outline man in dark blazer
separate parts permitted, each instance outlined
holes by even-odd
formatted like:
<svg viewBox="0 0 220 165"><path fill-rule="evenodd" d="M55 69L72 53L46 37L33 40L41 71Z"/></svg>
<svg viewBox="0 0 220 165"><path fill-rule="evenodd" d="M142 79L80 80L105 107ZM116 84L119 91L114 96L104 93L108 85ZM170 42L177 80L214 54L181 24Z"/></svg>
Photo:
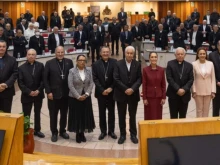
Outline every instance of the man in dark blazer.
<svg viewBox="0 0 220 165"><path fill-rule="evenodd" d="M111 34L112 49L112 55L114 55L114 50L115 50L114 46L116 43L116 55L119 55L119 40L121 29L120 24L116 22L116 17L113 17L112 19L112 23L110 23L108 28L109 30L110 36Z"/></svg>
<svg viewBox="0 0 220 165"><path fill-rule="evenodd" d="M105 34L105 28L102 24L102 20L99 20L98 23L98 31L100 32L101 36L101 46L103 46Z"/></svg>
<svg viewBox="0 0 220 165"><path fill-rule="evenodd" d="M14 32L11 28L11 25L10 24L6 24L6 27L4 31L5 34L8 39L8 45L9 43L8 47L9 46L13 45L13 38L15 37Z"/></svg>
<svg viewBox="0 0 220 165"><path fill-rule="evenodd" d="M127 105L128 107L129 114L130 120L129 118L130 130L130 135L131 141L135 144L139 143L138 142L137 136L136 119L136 115L138 103L140 101L139 88L142 82L141 65L139 62L133 59L135 50L133 46L128 46L125 50L125 59L123 59L117 62L115 67L113 76L114 78L115 84L114 95L113 97L116 102L117 100L117 104L119 119L120 137L118 141L118 144L123 144L126 139L126 120L125 122L126 117Z"/></svg>
<svg viewBox="0 0 220 165"><path fill-rule="evenodd" d="M28 21L26 22L31 22L31 18L34 16L31 14L29 9L27 9L25 15L24 13L24 18Z"/></svg>
<svg viewBox="0 0 220 165"><path fill-rule="evenodd" d="M9 23L10 24L12 29L14 29L13 22L12 18L9 18L9 13L7 12L5 12L4 16L5 24Z"/></svg>
<svg viewBox="0 0 220 165"><path fill-rule="evenodd" d="M112 59L110 57L110 51L109 47L106 47L106 46L101 48L100 53L101 59L95 62L92 66L93 76L93 80L95 84L96 88L95 89L95 97L96 97L98 101L99 111L99 124L101 132L101 133L98 139L101 140L107 135L106 110L107 108L108 110L108 135L112 137L113 139L117 139L117 137L114 132L115 128L115 102L113 99L114 84L113 73L115 65L117 61L118 60Z"/></svg>
<svg viewBox="0 0 220 165"><path fill-rule="evenodd" d="M195 23L195 24L199 25L200 14L197 10L197 7L196 9L195 7L194 12L191 13L191 18Z"/></svg>
<svg viewBox="0 0 220 165"><path fill-rule="evenodd" d="M39 29L47 30L48 22L48 18L45 14L45 10L44 12L43 10L40 16L38 16L37 21L39 24Z"/></svg>
<svg viewBox="0 0 220 165"><path fill-rule="evenodd" d="M177 26L176 30L173 34L172 38L174 42L173 47L176 48L181 47L185 49L186 48L184 40L185 38L185 33L184 33L180 30L180 26Z"/></svg>
<svg viewBox="0 0 220 165"><path fill-rule="evenodd" d="M174 14L173 12L172 18L171 18L169 26L170 26L170 30L173 32L175 32L177 26L179 26L181 22L180 18L177 17L175 12Z"/></svg>
<svg viewBox="0 0 220 165"><path fill-rule="evenodd" d="M27 62L23 64L19 67L19 74L18 81L19 89L20 87L22 93L21 96L22 109L23 109L24 116L28 116L30 117L33 104L34 106L34 135L35 135L41 138L43 138L46 136L39 130L41 130L41 126L40 122L41 120L41 116L40 118L42 104L44 96L44 90L43 92L44 87L43 80L44 66L42 63L35 61L36 57L36 51L33 49L29 49L27 52Z"/></svg>
<svg viewBox="0 0 220 165"><path fill-rule="evenodd" d="M155 11L154 13L153 8L151 8L149 14L148 12L148 17L150 20L151 16L153 16L155 17Z"/></svg>
<svg viewBox="0 0 220 165"><path fill-rule="evenodd" d="M207 21L207 25L211 25L210 13L210 9L209 11L208 9L206 15L204 15L203 20L206 20Z"/></svg>
<svg viewBox="0 0 220 165"><path fill-rule="evenodd" d="M210 21L211 25L216 24L217 24L219 18L219 14L216 9L215 7L213 10L213 11L210 16Z"/></svg>
<svg viewBox="0 0 220 165"><path fill-rule="evenodd" d="M158 22L153 15L152 17L151 15L151 20L150 18L149 23L151 26L152 30L152 34L155 34L156 29L157 30L159 22L158 24Z"/></svg>
<svg viewBox="0 0 220 165"><path fill-rule="evenodd" d="M66 15L63 17L64 21L64 28L71 28L72 27L73 19L74 19L70 13L69 9L68 11L67 9Z"/></svg>
<svg viewBox="0 0 220 165"><path fill-rule="evenodd" d="M210 54L209 55L209 60L213 62L214 67L215 71L216 85L216 91L215 98L213 100L213 117L216 117L220 115L220 100L219 102L220 98L220 60L219 56L220 52L220 41L218 41L217 44L217 50L213 52Z"/></svg>
<svg viewBox="0 0 220 165"><path fill-rule="evenodd" d="M83 22L83 18L80 13L81 12L77 12L77 16L75 18L75 27L77 27L79 25Z"/></svg>
<svg viewBox="0 0 220 165"><path fill-rule="evenodd" d="M73 64L72 60L65 58L64 57L64 49L62 46L58 46L55 52L56 58L50 60L46 62L44 73L44 81L45 91L47 95L48 99L48 105L50 117L50 127L52 134L51 140L52 142L56 142L58 138L57 120L58 116L58 112L60 111L60 124L59 135L65 139L69 139L69 135L66 132L67 117L68 107L68 96L69 92L68 85L68 77L69 71L72 67L73 69Z"/></svg>
<svg viewBox="0 0 220 165"><path fill-rule="evenodd" d="M128 25L126 25L124 26L124 30L125 31L121 32L120 37L121 45L123 53L123 58L125 58L125 49L126 47L131 45L133 40L132 33L133 32L128 31Z"/></svg>
<svg viewBox="0 0 220 165"><path fill-rule="evenodd" d="M37 28L35 31L35 35L30 38L29 43L29 49L31 49L31 48L35 50L37 53L37 55L42 55L44 50L45 50L45 46L44 39L40 34L40 32Z"/></svg>
<svg viewBox="0 0 220 165"><path fill-rule="evenodd" d="M64 46L64 41L63 41L64 39L62 35L60 33L59 35L58 27L55 26L53 29L53 33L50 34L48 38L48 49L51 50L51 53L54 53L57 46Z"/></svg>
<svg viewBox="0 0 220 165"><path fill-rule="evenodd" d="M208 41L209 35L211 31L211 29L209 25L207 25L207 21L205 20L203 20L203 24L199 26L199 27L198 31L202 32L203 36L203 41L206 42Z"/></svg>
<svg viewBox="0 0 220 165"><path fill-rule="evenodd" d="M193 26L193 30L190 34L190 39L191 43L190 45L191 49L195 52L197 52L197 49L202 46L203 40L203 34L199 31L198 30L198 25L194 24Z"/></svg>
<svg viewBox="0 0 220 165"><path fill-rule="evenodd" d="M89 36L89 45L91 46L92 58L92 63L96 62L95 61L95 51L96 53L96 59L97 61L99 59L99 55L101 43L101 34L97 29L97 24L95 24L93 25L93 29L94 30L90 31Z"/></svg>
<svg viewBox="0 0 220 165"><path fill-rule="evenodd" d="M167 32L163 30L163 26L164 25L160 24L158 26L159 31L158 29L155 33L155 38L154 43L155 47L159 47L164 50L164 49L168 50L168 39Z"/></svg>
<svg viewBox="0 0 220 165"><path fill-rule="evenodd" d="M188 104L191 98L191 94L190 90L194 80L193 73L193 69L192 64L184 60L186 53L185 54L185 49L181 48L177 48L175 52L176 59L174 60L169 61L167 65L166 74L168 84L167 93L169 106L170 112L170 117L171 119L180 118L185 118L187 112Z"/></svg>
<svg viewBox="0 0 220 165"><path fill-rule="evenodd" d="M21 33L24 34L24 32L28 27L29 26L25 23L27 22L24 18L21 23L17 24L16 30L19 29L23 32Z"/></svg>
<svg viewBox="0 0 220 165"><path fill-rule="evenodd" d="M61 26L61 19L59 15L58 17L58 14L55 10L54 14L50 19L50 27L53 29L55 26L59 28L60 30Z"/></svg>
<svg viewBox="0 0 220 165"><path fill-rule="evenodd" d="M22 31L19 29L17 29L16 32L16 36L13 40L14 47L13 56L16 58L20 58L25 57L27 52L26 51L26 46L28 43L24 36L22 35Z"/></svg>
<svg viewBox="0 0 220 165"><path fill-rule="evenodd" d="M152 38L152 28L148 22L149 21L145 19L144 22L143 28L142 31L144 40L148 39L149 40L153 39Z"/></svg>
<svg viewBox="0 0 220 165"><path fill-rule="evenodd" d="M220 39L220 33L218 31L218 26L217 25L213 25L213 31L210 33L209 38L209 51L216 51L217 49L217 43Z"/></svg>
<svg viewBox="0 0 220 165"><path fill-rule="evenodd" d="M167 35L170 31L170 28L168 24L166 23L165 18L161 18L161 23L163 26L163 30L166 31ZM172 19L171 18L171 20L172 20Z"/></svg>
<svg viewBox="0 0 220 165"><path fill-rule="evenodd" d="M14 84L16 80L18 75L18 71L16 59L10 56L6 53L7 46L5 41L1 40L0 41L0 110L1 110L7 113L11 113L11 109L13 97L15 95L15 91Z"/></svg>
<svg viewBox="0 0 220 165"><path fill-rule="evenodd" d="M118 18L121 28L123 28L127 23L127 14L128 13L124 12L124 8L119 9L122 11L118 13Z"/></svg>
<svg viewBox="0 0 220 165"><path fill-rule="evenodd" d="M87 38L86 34L83 30L83 26L81 25L78 26L78 31L75 31L74 36L74 45L76 49L85 49L85 43Z"/></svg>

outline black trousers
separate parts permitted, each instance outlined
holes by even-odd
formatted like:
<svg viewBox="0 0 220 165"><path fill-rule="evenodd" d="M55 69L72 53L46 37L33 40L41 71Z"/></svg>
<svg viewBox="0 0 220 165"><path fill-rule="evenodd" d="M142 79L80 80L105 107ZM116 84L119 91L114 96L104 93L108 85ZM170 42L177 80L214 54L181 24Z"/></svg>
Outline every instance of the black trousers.
<svg viewBox="0 0 220 165"><path fill-rule="evenodd" d="M27 103L22 103L22 107L24 115L25 116L31 116L32 105L33 106L34 104L34 129L37 133L38 132L41 130L40 120L41 121L40 115L41 113L42 104L42 100L34 100L34 101Z"/></svg>
<svg viewBox="0 0 220 165"><path fill-rule="evenodd" d="M115 126L115 100L114 102L113 97L112 95L110 96L102 96L98 98L97 97L99 109L99 123L100 129L102 133L106 133L107 131L106 113L106 110L108 110L108 132L114 132Z"/></svg>
<svg viewBox="0 0 220 165"><path fill-rule="evenodd" d="M68 109L68 97L62 97L61 99L57 99L49 100L48 98L48 105L50 117L50 127L52 134L58 135L57 123L58 113L60 110L60 128L59 133L61 134L65 132L66 132L67 117Z"/></svg>
<svg viewBox="0 0 220 165"><path fill-rule="evenodd" d="M125 102L117 102L118 113L119 117L119 122L120 134L121 136L125 136L126 134L126 117L127 105L128 107L129 117L129 121L130 129L129 129L131 137L132 136L137 136L136 118L136 114L137 110L138 102L134 101L129 101Z"/></svg>
<svg viewBox="0 0 220 165"><path fill-rule="evenodd" d="M174 99L169 98L168 100L170 112L170 118L173 119L182 118L186 118L186 115L188 107L188 102L186 103L183 102L181 97L178 97Z"/></svg>
<svg viewBox="0 0 220 165"><path fill-rule="evenodd" d="M120 52L119 51L119 36L113 36L115 35L111 36L112 48L112 54L114 54L114 45L116 42L116 53Z"/></svg>
<svg viewBox="0 0 220 165"><path fill-rule="evenodd" d="M12 96L8 98L0 98L0 110L1 110L6 113L11 113L12 102L13 100L13 96Z"/></svg>
<svg viewBox="0 0 220 165"><path fill-rule="evenodd" d="M215 98L213 100L213 117L216 117L220 115L220 93L216 93Z"/></svg>
<svg viewBox="0 0 220 165"><path fill-rule="evenodd" d="M125 48L127 47L123 46L122 47L123 55L123 59L125 59Z"/></svg>
<svg viewBox="0 0 220 165"><path fill-rule="evenodd" d="M98 45L95 45L91 46L92 59L92 63L95 62L95 51L96 53L96 58L98 61L100 57L99 53L100 49L100 46Z"/></svg>

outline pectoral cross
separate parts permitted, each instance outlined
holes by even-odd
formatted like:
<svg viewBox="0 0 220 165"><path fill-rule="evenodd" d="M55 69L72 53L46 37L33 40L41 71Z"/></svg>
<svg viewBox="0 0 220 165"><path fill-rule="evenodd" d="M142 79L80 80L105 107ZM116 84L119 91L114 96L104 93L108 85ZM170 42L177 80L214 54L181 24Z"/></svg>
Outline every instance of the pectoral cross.
<svg viewBox="0 0 220 165"><path fill-rule="evenodd" d="M64 75L65 76L62 72L61 78L64 79Z"/></svg>

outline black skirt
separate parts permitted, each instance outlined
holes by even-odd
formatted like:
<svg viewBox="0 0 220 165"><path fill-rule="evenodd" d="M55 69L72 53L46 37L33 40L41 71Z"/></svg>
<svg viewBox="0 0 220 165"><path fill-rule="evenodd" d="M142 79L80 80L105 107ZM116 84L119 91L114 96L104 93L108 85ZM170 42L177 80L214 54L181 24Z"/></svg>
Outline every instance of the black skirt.
<svg viewBox="0 0 220 165"><path fill-rule="evenodd" d="M69 107L68 126L68 131L71 132L81 133L82 132L93 132L94 127L95 129L95 124L93 112L91 97L87 97L84 101L80 101L74 98L70 98L69 96Z"/></svg>

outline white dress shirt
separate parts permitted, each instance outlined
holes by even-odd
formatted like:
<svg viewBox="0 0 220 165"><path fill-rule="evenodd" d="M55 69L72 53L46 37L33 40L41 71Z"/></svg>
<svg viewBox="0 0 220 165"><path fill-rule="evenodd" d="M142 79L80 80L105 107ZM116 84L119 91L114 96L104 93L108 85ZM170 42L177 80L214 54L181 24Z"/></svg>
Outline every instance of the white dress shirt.
<svg viewBox="0 0 220 165"><path fill-rule="evenodd" d="M81 77L82 81L86 80L85 79L85 74L84 69L82 70L78 69L80 77Z"/></svg>
<svg viewBox="0 0 220 165"><path fill-rule="evenodd" d="M126 65L129 72L130 72L131 63L132 62L128 63L130 62L127 62L127 60L125 60L126 62Z"/></svg>
<svg viewBox="0 0 220 165"><path fill-rule="evenodd" d="M206 25L203 25L203 31L206 31ZM206 37L206 34L203 34L203 37Z"/></svg>
<svg viewBox="0 0 220 165"><path fill-rule="evenodd" d="M203 76L206 74L206 65L207 64L203 63L198 64L200 65L200 69Z"/></svg>
<svg viewBox="0 0 220 165"><path fill-rule="evenodd" d="M58 34L53 34L55 35L56 45L57 46L61 45L60 44L59 34L58 36Z"/></svg>
<svg viewBox="0 0 220 165"><path fill-rule="evenodd" d="M206 15L207 20L207 24L210 25L210 15Z"/></svg>
<svg viewBox="0 0 220 165"><path fill-rule="evenodd" d="M195 32L193 32L192 39L192 45L195 46L196 46L196 37L197 31Z"/></svg>

